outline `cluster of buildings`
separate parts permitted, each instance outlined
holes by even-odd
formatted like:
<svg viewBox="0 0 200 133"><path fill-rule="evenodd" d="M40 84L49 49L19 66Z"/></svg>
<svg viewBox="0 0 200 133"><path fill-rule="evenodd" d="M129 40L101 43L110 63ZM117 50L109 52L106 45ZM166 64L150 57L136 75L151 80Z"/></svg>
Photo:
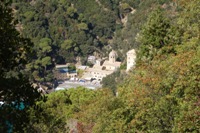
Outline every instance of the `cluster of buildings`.
<svg viewBox="0 0 200 133"><path fill-rule="evenodd" d="M119 68L121 64L121 62L116 61L117 56L116 52L112 50L109 54L109 59L107 60L100 59L96 60L96 62L93 66L92 68L87 68L84 73L83 78L88 80L95 79L101 81L103 77L107 77L106 76L111 74Z"/></svg>
<svg viewBox="0 0 200 133"><path fill-rule="evenodd" d="M120 68L121 62L117 61L117 54L113 49L109 54L109 56L107 60L105 59L97 59L96 61L94 57L89 60L91 60L95 63L92 68L88 67L85 67L83 75L81 78L81 79L90 80L95 79L99 81L100 81L105 77L108 75L112 74L114 72L118 69ZM77 76L77 74L76 70L69 70L67 65L57 65L55 70L54 73L54 77L57 79L62 79L62 80L74 78L74 80ZM127 57L127 67L126 71L128 71L135 66L136 54L135 50L133 49L126 53Z"/></svg>
<svg viewBox="0 0 200 133"><path fill-rule="evenodd" d="M67 65L56 65L56 67L53 74L54 74L54 78L58 79L59 80L73 79L77 77L77 73L76 70L71 70L69 69L69 65L65 64Z"/></svg>

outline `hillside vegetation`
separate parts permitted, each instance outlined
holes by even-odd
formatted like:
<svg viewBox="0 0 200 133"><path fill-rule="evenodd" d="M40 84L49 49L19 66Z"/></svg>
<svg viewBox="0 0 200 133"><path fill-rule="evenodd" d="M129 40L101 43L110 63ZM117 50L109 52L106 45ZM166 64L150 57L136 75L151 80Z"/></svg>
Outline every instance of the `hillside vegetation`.
<svg viewBox="0 0 200 133"><path fill-rule="evenodd" d="M106 1L84 0L85 1L77 0L65 0L67 1L59 0L53 0L43 1L38 0L34 1L16 1L11 5L16 11L16 17L20 23L19 29L23 36L31 39L34 43L33 49L35 54L33 57L32 63L28 64L27 67L31 72L31 74L36 81L49 81L53 78L51 74L55 64L75 63L79 61L79 57L81 57L81 63L85 65L87 57L95 52L101 54L105 52L104 47L108 45L108 40L111 39L118 25L121 25L120 20L118 16L119 10L119 2L115 1L111 3Z"/></svg>
<svg viewBox="0 0 200 133"><path fill-rule="evenodd" d="M87 57L90 55L104 57L113 49L118 51L119 59L117 60L124 60L126 56L124 53L133 48L137 48L140 44L135 40L138 34L149 13L150 12L159 5L165 5L163 9L172 12L176 7L174 2L159 0L152 0L146 1L134 0L136 1L128 0L65 0L67 1L59 0L48 0L44 1L38 0L33 0L23 1L13 0L12 8L14 9L16 19L19 21L17 28L23 36L31 39L34 44L33 50L34 54L31 63L27 64L27 69L30 73L29 74L34 81L41 82L51 81L53 78L52 71L54 68L55 64L75 63L80 62L84 65L87 64Z"/></svg>
<svg viewBox="0 0 200 133"><path fill-rule="evenodd" d="M26 66L26 71L32 76L32 80L39 81L49 81L52 77L51 72L56 63L77 62L77 57L81 57L84 64L86 56L94 53L98 53L102 56L112 49L118 50L119 60L124 60L126 51L133 48L137 49L137 60L136 67L121 79L120 72L109 76L106 81L107 85L103 89L92 90L80 88L58 91L46 95L46 99L38 100L35 106L27 107L21 115L25 112L27 122L22 125L16 122L12 129L16 132L51 132L108 133L144 133L148 132L155 133L166 133L170 132L177 133L191 132L198 133L200 129L200 0L181 0L177 1L163 0L81 0L45 0L47 1L38 0L22 1L14 0L12 6L15 11L15 16L19 21L18 29L22 36L30 38L34 44L31 49L33 53L31 61ZM18 83L9 82L11 86ZM23 100L20 96L18 99Z"/></svg>
<svg viewBox="0 0 200 133"><path fill-rule="evenodd" d="M57 132L77 130L80 132L87 132L108 133L115 132L119 133L142 132L175 132L198 132L200 128L200 108L199 104L200 100L200 33L200 2L196 0L193 1L182 1L179 6L179 10L173 19L166 18L166 11L164 11L159 7L155 8L150 14L144 23L138 37L138 44L139 42L137 65L130 75L124 79L123 83L117 86L118 95L114 96L110 88L91 91L82 88L63 91L50 94L48 101L55 99L54 95L58 95L63 98L67 98L61 95L66 94L71 102L66 103L66 100L56 100L57 102L53 104L56 107L49 111L49 107L52 106L47 103L42 103L43 113L51 114L53 121L33 123L33 127L41 132L50 126L53 132ZM62 108L56 113L52 112L57 108ZM58 125L64 128L52 128ZM60 124L55 122L54 119L59 120ZM70 127L69 124L74 125L75 128ZM61 116L66 113L69 115ZM75 96L78 92L79 96ZM62 115L55 115L61 113Z"/></svg>

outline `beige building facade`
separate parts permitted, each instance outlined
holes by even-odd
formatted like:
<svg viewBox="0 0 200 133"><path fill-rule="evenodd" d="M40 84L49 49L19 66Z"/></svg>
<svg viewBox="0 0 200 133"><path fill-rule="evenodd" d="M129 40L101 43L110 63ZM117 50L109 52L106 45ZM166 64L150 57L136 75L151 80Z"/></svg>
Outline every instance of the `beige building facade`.
<svg viewBox="0 0 200 133"><path fill-rule="evenodd" d="M132 69L132 67L133 69L136 64L136 53L135 49L133 49L127 52L127 67L126 71L128 71Z"/></svg>
<svg viewBox="0 0 200 133"><path fill-rule="evenodd" d="M112 74L115 71L120 67L121 63L121 62L116 61L117 55L117 53L113 50L112 50L109 55L109 59L107 60L96 60L96 64L91 68L86 69L86 70L83 76L84 79L96 79L101 81L102 79L108 75Z"/></svg>

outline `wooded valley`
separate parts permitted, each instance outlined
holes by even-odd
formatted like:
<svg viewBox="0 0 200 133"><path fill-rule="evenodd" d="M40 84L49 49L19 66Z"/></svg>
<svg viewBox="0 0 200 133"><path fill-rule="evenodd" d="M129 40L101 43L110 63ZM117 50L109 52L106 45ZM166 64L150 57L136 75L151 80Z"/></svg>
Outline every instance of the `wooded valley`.
<svg viewBox="0 0 200 133"><path fill-rule="evenodd" d="M198 133L200 130L200 0L44 0L13 0L12 2L0 1L0 69L0 98L5 104L0 105L0 132L24 132L53 133L57 132L98 133L144 133L148 132L157 133L178 133L191 132ZM118 59L122 64L119 71L103 79L103 85L102 89L90 90L82 87L59 91L44 95L40 94L32 85L33 82L51 82L53 78L52 72L56 64L76 63L78 62L87 65L87 56L95 54L102 57L108 54L112 49L116 50L119 58ZM128 73L124 72L126 54L127 50L135 48L137 52L136 66ZM23 110L20 104L24 105Z"/></svg>

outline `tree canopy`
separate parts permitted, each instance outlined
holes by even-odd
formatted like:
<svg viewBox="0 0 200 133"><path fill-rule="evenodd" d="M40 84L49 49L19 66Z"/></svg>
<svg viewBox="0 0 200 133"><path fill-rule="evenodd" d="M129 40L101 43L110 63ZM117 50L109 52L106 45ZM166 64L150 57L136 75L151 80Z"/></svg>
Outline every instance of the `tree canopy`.
<svg viewBox="0 0 200 133"><path fill-rule="evenodd" d="M96 50L101 50L106 54L110 48L117 50L120 56L121 60L125 59L125 52L133 48L137 48L137 59L135 68L125 74L122 66L120 71L103 79L103 88L95 90L90 90L82 87L60 91L57 91L47 95L46 102L42 101L37 101L35 107L27 108L27 110L18 110L9 117L9 122L14 124L14 118L22 118L22 113L27 113L24 118L29 121L25 124L20 121L21 126L14 125L16 131L20 126L22 132L87 132L104 133L126 132L130 133L141 132L175 132L199 132L200 126L200 58L200 22L199 18L200 14L200 0L195 0L191 1L185 0L176 1L166 0L150 0L146 1L140 0L74 0L28 1L19 2L17 0L13 2L12 6L16 11L15 17L19 19L22 27L20 33L24 36L29 37L34 43L31 48L29 41L21 37L16 30L10 15L2 11L5 17L0 21L2 25L0 35L3 47L0 48L1 68L1 82L2 89L0 93L3 100L11 103L16 100L22 101L26 103L34 103L33 97L37 94L31 91L30 93L35 95L27 98L29 92L30 84L24 75L28 72L39 81L46 81L51 79L48 76L56 63L72 61L79 56L85 58ZM5 112L14 109L7 106L0 110L3 114L0 120L7 120L8 116ZM29 63L29 53L35 52L30 58L32 59ZM6 126L5 121L1 121L2 123L1 129ZM2 9L6 7L1 5Z"/></svg>
<svg viewBox="0 0 200 133"><path fill-rule="evenodd" d="M1 112L0 121L0 132L7 132L11 126L13 131L22 131L23 128L29 120L26 111L28 107L34 105L35 101L40 97L40 93L33 87L28 78L24 70L25 66L30 60L31 56L30 56L32 44L29 39L24 38L20 36L19 32L15 29L16 23L13 19L12 9L8 7L9 3L4 2L0 1L0 38L1 42L0 53L0 100L2 103L0 106L0 114Z"/></svg>
<svg viewBox="0 0 200 133"><path fill-rule="evenodd" d="M191 2L185 1L179 5L179 9L177 12L177 16L167 20L166 11L158 9L153 11L146 20L138 36L140 46L139 46L138 52L142 55L137 57L137 65L130 73L123 78L123 83L118 83L116 76L111 75L104 79L104 88L95 91L94 97L86 102L80 102L80 96L84 93L77 90L78 91L67 90L66 93L76 97L75 101L72 100L72 105L79 103L77 107L70 117L72 119L76 121L74 125L73 121L68 122L75 126L74 130L81 132L131 132L182 132L198 132L200 128L199 115L199 98L200 87L199 81L200 69L199 26L199 19L195 16L199 16L199 12L200 2L197 0ZM152 49L155 49L154 53L150 54ZM144 60L143 56L147 58L150 57L148 60ZM113 95L114 90L118 95ZM83 100L88 97L89 94L82 99Z"/></svg>

